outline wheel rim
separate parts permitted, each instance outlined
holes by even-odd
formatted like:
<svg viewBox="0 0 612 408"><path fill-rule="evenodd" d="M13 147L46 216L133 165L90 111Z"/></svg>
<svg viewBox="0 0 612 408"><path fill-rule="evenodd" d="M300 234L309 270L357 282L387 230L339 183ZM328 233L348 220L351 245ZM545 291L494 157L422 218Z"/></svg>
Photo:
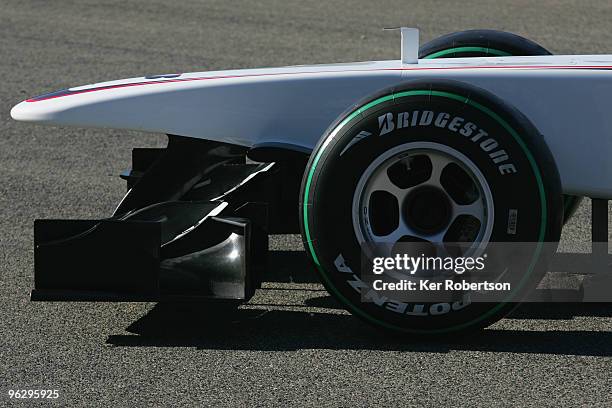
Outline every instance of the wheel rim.
<svg viewBox="0 0 612 408"><path fill-rule="evenodd" d="M353 198L353 225L358 242L367 256L379 255L384 247L388 252L395 244L403 242L425 242L434 247L438 256L451 256L453 244L462 243L462 256L477 256L487 245L493 228L494 212L492 194L484 176L472 161L458 151L448 146L429 142L413 142L400 145L388 150L371 163L361 176Z"/></svg>

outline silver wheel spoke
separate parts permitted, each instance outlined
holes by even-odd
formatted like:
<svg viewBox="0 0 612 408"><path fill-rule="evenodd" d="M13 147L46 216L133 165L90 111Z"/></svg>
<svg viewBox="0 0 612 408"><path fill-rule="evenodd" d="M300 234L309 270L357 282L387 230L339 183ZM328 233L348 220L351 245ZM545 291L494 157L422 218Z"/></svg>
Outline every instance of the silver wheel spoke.
<svg viewBox="0 0 612 408"><path fill-rule="evenodd" d="M460 205L453 203L453 221L460 215L468 215L473 217L477 219L482 223L484 221L485 211L484 205L481 199L477 199L477 200L470 204L464 205Z"/></svg>
<svg viewBox="0 0 612 408"><path fill-rule="evenodd" d="M377 243L394 244L398 242L401 237L408 236L413 236L421 238L418 234L407 225L402 217L400 217L400 222L398 228L394 230L394 231L387 235L381 236L375 236L375 242Z"/></svg>
<svg viewBox="0 0 612 408"><path fill-rule="evenodd" d="M432 165L432 172L428 182L428 184L443 188L440 182L440 179L442 172L447 165L453 162L451 159L441 154L427 154L430 160Z"/></svg>
<svg viewBox="0 0 612 408"><path fill-rule="evenodd" d="M384 169L374 176L367 188L366 195L369 201L370 195L376 191L384 191L389 193L396 197L399 205L411 189L402 189L393 183L389 178L387 173Z"/></svg>

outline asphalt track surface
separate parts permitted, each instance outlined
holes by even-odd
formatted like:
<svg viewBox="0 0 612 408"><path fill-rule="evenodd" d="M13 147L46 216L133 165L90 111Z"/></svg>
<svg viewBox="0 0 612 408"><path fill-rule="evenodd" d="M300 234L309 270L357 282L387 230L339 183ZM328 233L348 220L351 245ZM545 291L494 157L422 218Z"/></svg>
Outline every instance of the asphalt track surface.
<svg viewBox="0 0 612 408"><path fill-rule="evenodd" d="M263 288L251 302L229 318L218 321L210 311L145 303L93 304L30 303L28 293L33 284L33 219L38 218L96 218L110 214L125 188L116 175L129 166L132 146L163 146L165 137L134 132L47 127L16 123L9 118L10 107L24 98L48 91L110 79L174 72L396 58L399 52L398 34L380 31L383 26L420 26L424 41L448 32L471 28L494 28L512 31L535 40L556 53L612 53L612 4L607 2L533 1L492 2L482 1L311 2L153 1L0 1L0 256L0 405L30 406L32 402L8 400L8 389L59 389L59 400L37 402L41 405L84 406L200 406L374 406L521 405L544 406L610 406L612 385L612 308L592 305L527 305L476 337L456 342L408 342L385 337L348 315L324 291L306 262L299 237L273 237L273 260ZM564 247L571 248L589 240L589 209L586 203L563 233Z"/></svg>

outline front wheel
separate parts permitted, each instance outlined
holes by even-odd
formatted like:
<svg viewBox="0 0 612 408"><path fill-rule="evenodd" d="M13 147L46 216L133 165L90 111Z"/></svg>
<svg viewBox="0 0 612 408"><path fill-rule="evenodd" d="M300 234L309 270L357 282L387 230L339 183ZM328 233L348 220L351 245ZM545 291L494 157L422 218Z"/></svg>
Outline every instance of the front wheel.
<svg viewBox="0 0 612 408"><path fill-rule="evenodd" d="M540 281L553 246L543 243L559 241L562 212L559 176L550 153L539 133L524 115L484 90L458 82L437 80L409 82L366 99L329 129L314 150L304 176L300 206L303 238L307 251L329 292L341 301L349 311L372 324L395 332L417 334L438 334L464 331L485 326L501 318L514 307L512 300L519 299ZM494 303L471 303L468 296L449 302L412 302L379 293L361 277L363 262L378 245L392 246L405 242L423 242L447 254L452 253L452 243L460 242L471 248L482 248L496 242L533 243L527 262L513 264L513 274L521 274L521 284L506 301Z"/></svg>

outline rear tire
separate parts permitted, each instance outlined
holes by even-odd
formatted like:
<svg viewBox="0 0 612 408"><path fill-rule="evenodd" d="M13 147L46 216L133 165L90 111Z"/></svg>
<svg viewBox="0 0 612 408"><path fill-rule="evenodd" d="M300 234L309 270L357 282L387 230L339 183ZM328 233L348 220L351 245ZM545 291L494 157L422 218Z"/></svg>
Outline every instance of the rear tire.
<svg viewBox="0 0 612 408"><path fill-rule="evenodd" d="M552 55L547 49L530 40L512 33L495 30L467 30L442 36L423 45L419 51L419 58L424 59L447 58L483 57ZM564 223L568 222L579 206L583 197L567 195L563 195L564 201Z"/></svg>
<svg viewBox="0 0 612 408"><path fill-rule="evenodd" d="M495 30L467 30L448 34L435 39L421 46L419 52L419 58L424 59L447 58L482 57L519 56L552 55L548 50L536 43L530 40L512 33Z"/></svg>

